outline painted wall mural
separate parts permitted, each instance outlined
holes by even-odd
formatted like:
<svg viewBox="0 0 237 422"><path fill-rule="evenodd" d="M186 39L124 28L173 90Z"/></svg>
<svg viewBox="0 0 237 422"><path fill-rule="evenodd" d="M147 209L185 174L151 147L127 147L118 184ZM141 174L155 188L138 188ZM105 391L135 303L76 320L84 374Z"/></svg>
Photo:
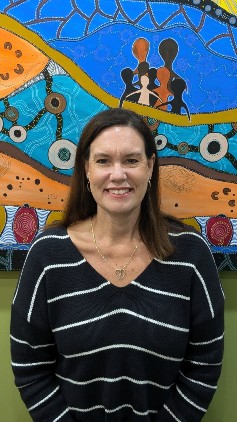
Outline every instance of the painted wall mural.
<svg viewBox="0 0 237 422"><path fill-rule="evenodd" d="M32 241L44 225L61 218L74 166L75 149L83 127L96 112L113 107L122 107L134 110L144 118L155 138L160 165L160 179L163 209L182 219L203 234L210 246L219 269L237 271L237 58L237 8L234 1L218 1L188 0L182 1L130 0L89 0L81 2L74 0L60 2L56 0L2 0L0 6L0 270L20 269Z"/></svg>

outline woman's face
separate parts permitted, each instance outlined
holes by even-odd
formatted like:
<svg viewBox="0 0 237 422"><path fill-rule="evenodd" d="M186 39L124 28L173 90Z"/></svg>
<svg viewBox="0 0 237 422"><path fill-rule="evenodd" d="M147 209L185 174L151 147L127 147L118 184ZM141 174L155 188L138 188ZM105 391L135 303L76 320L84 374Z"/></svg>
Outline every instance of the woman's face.
<svg viewBox="0 0 237 422"><path fill-rule="evenodd" d="M85 167L87 178L89 179L91 192L97 204L97 210L103 210L111 214L118 213L130 214L131 212L135 212L139 213L141 204L147 189L148 182L152 174L154 158L149 159L146 157L143 139L139 133L135 129L125 126L114 126L104 130L95 138L90 147L90 155Z"/></svg>

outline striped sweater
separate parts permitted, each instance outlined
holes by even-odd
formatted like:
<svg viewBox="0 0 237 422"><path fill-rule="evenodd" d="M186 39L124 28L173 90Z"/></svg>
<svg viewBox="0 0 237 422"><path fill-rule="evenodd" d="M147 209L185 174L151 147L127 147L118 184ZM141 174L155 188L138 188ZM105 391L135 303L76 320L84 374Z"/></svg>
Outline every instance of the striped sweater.
<svg viewBox="0 0 237 422"><path fill-rule="evenodd" d="M208 247L202 237L196 232L169 233L176 249L172 256L165 261L154 259L137 278L125 287L117 287L104 278L87 262L74 245L64 228L45 230L35 241L27 256L13 300L11 323L11 343L12 363L16 384L33 420L37 422L69 422L73 421L90 422L143 422L147 421L168 422L199 422L206 411L215 391L221 368L223 349L223 294L214 261Z"/></svg>

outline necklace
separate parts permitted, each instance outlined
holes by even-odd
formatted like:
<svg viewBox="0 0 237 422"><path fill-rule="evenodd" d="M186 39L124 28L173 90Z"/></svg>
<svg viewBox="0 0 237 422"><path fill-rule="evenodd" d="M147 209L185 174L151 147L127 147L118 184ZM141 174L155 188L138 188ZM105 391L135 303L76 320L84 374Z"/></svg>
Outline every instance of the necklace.
<svg viewBox="0 0 237 422"><path fill-rule="evenodd" d="M114 269L116 277L120 280L123 280L126 275L126 271L125 269L132 259L141 241L140 239L138 243L137 243L131 255L125 264L120 268L114 268L107 260L103 254L102 254L97 245L96 239L93 226L93 216L91 219L91 230L94 244L96 249L99 254L107 264L109 266Z"/></svg>

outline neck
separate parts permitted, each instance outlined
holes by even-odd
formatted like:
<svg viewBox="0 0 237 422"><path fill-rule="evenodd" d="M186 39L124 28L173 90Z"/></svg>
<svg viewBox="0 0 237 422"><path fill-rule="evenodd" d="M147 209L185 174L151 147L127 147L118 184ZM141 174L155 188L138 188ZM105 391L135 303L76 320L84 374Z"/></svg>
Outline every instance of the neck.
<svg viewBox="0 0 237 422"><path fill-rule="evenodd" d="M96 230L97 235L98 239L106 236L106 238L112 242L116 239L117 243L129 242L135 238L138 239L140 238L139 227L139 215L134 214L125 216L117 215L105 214L98 211L96 215L93 218L93 225Z"/></svg>

